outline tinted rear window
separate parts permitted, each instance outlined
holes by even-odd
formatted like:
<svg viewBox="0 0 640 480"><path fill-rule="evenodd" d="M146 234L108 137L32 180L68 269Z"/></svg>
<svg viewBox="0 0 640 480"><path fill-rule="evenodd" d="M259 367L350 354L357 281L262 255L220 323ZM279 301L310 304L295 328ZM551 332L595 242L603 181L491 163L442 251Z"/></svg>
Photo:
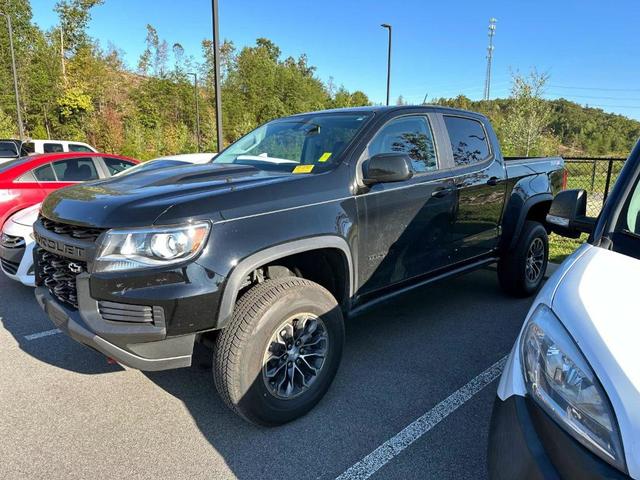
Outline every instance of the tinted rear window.
<svg viewBox="0 0 640 480"><path fill-rule="evenodd" d="M62 144L56 143L44 143L43 148L44 153L59 153L64 151L63 148Z"/></svg>
<svg viewBox="0 0 640 480"><path fill-rule="evenodd" d="M102 157L103 160L108 169L110 175L115 175L126 170L134 165L133 163L122 159L107 157Z"/></svg>
<svg viewBox="0 0 640 480"><path fill-rule="evenodd" d="M490 154L489 146L485 131L480 122L469 118L449 116L444 116L444 120L450 139L453 152L454 161L456 166L466 166L481 162L488 158Z"/></svg>
<svg viewBox="0 0 640 480"><path fill-rule="evenodd" d="M77 158L73 159L67 159L54 162L53 165L57 179L64 182L75 182L95 180L99 178L98 174L92 159L90 158Z"/></svg>
<svg viewBox="0 0 640 480"><path fill-rule="evenodd" d="M84 152L91 153L94 151L92 150L86 146L78 144L71 144L70 142L69 147L69 151L72 152Z"/></svg>
<svg viewBox="0 0 640 480"><path fill-rule="evenodd" d="M35 176L38 181L49 182L54 182L57 180L51 164L46 164L38 168L33 171Z"/></svg>
<svg viewBox="0 0 640 480"><path fill-rule="evenodd" d="M17 146L14 142L2 141L0 143L0 158L12 158L18 156Z"/></svg>
<svg viewBox="0 0 640 480"><path fill-rule="evenodd" d="M22 155L29 155L35 153L35 144L31 142L27 142L22 145Z"/></svg>

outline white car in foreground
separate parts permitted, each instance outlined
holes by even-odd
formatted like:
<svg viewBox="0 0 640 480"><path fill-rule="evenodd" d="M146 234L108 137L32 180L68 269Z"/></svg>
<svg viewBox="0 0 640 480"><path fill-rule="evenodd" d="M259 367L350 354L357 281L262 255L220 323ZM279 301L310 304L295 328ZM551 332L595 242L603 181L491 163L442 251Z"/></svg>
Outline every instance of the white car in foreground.
<svg viewBox="0 0 640 480"><path fill-rule="evenodd" d="M0 236L0 266L3 272L10 278L20 282L28 286L35 286L35 280L33 262L33 249L34 245L33 230L33 224L37 219L41 204L37 204L33 206L20 211L15 214L8 219L3 226Z"/></svg>
<svg viewBox="0 0 640 480"><path fill-rule="evenodd" d="M490 477L494 479L531 478L640 478L640 313L638 296L640 289L640 141L629 158L598 220L585 217L586 192L574 190L563 192L555 198L547 220L554 231L574 238L581 232L591 233L590 240L567 259L548 281L535 300L505 367L499 386L491 424L488 458Z"/></svg>

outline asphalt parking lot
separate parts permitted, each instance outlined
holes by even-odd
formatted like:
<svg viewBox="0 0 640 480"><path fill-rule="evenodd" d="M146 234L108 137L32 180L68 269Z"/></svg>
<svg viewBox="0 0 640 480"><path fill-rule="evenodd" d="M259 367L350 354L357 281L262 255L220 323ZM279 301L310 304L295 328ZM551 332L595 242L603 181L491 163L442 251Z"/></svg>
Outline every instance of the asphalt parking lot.
<svg viewBox="0 0 640 480"><path fill-rule="evenodd" d="M0 276L0 479L39 478L85 478L334 479L424 479L480 479L486 477L485 459L489 420L501 361L509 352L531 301L508 298L499 289L494 271L486 270L420 288L348 322L345 355L335 383L318 407L302 419L277 429L254 428L229 412L215 394L207 349L200 349L192 368L148 374L108 364L104 357L57 332L37 306L31 290Z"/></svg>

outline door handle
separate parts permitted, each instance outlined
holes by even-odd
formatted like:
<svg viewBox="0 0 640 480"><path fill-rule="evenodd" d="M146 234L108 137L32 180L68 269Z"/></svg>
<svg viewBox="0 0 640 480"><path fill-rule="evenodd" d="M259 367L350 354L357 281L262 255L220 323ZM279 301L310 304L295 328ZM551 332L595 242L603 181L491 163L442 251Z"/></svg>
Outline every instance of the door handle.
<svg viewBox="0 0 640 480"><path fill-rule="evenodd" d="M494 176L495 177L492 177L485 183L489 186L497 186L498 182L499 182L499 178Z"/></svg>
<svg viewBox="0 0 640 480"><path fill-rule="evenodd" d="M437 187L431 194L431 196L435 198L442 198L450 194L453 190L452 188L448 187Z"/></svg>

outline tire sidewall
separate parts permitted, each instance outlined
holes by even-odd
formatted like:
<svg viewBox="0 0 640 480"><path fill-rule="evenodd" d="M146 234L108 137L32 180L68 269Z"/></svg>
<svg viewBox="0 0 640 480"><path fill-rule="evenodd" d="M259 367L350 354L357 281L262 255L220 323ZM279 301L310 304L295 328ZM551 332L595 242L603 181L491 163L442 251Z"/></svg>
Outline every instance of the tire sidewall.
<svg viewBox="0 0 640 480"><path fill-rule="evenodd" d="M255 421L265 425L278 425L292 420L306 413L318 403L329 387L334 377L340 362L344 341L344 324L339 306L330 294L320 287L302 286L287 291L260 313L254 328L250 333L251 341L246 344L240 368L240 384L243 394L238 404L240 410L251 415ZM328 346L327 355L322 370L307 391L292 399L281 399L274 396L264 383L262 371L265 352L273 335L286 319L301 313L309 313L321 318L326 328L328 337Z"/></svg>
<svg viewBox="0 0 640 480"><path fill-rule="evenodd" d="M519 267L523 291L528 295L534 294L540 289L543 282L546 269L548 265L549 249L548 235L543 225L537 222L529 224L524 236L520 245L520 251L518 257ZM529 249L536 238L540 238L544 246L544 255L543 259L542 272L535 282L529 281L526 274L526 266Z"/></svg>

